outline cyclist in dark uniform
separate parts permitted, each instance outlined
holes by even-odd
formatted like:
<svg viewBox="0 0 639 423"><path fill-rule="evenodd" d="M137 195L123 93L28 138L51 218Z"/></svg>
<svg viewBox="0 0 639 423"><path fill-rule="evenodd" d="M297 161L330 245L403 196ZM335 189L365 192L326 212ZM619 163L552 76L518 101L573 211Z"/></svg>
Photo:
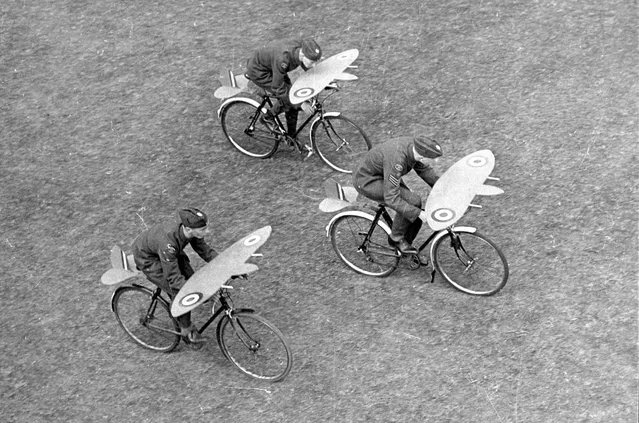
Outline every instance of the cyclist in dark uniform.
<svg viewBox="0 0 639 423"><path fill-rule="evenodd" d="M417 250L411 245L427 215L422 209L422 199L418 194L410 191L401 178L412 170L431 187L435 184L439 177L428 164L428 160L442 156L442 149L436 141L424 136L396 138L374 147L366 153L359 165L353 173L353 184L357 191L366 197L383 204L396 211L396 215L393 221L389 244L397 248L404 254L417 254Z"/></svg>
<svg viewBox="0 0 639 423"><path fill-rule="evenodd" d="M312 39L307 38L299 40L281 41L255 51L247 62L246 77L256 85L277 98L272 108L267 111L264 121L271 129L275 127L274 117L283 111L285 112L288 134L292 136L296 132L299 107L310 113L310 103L305 102L300 106L292 105L289 99L289 91L292 85L291 81L287 73L301 66L305 71L313 67L320 59L322 54L320 46Z"/></svg>
<svg viewBox="0 0 639 423"><path fill-rule="evenodd" d="M178 211L180 223L159 224L144 231L136 238L132 246L132 250L137 268L143 272L151 282L167 293L172 300L184 284L194 273L184 249L188 244L205 261L210 262L218 253L206 243L202 237L209 232L207 226L208 220L205 213L195 208L186 208ZM177 318L184 338L191 343L198 343L206 341L198 332L192 323L190 312Z"/></svg>

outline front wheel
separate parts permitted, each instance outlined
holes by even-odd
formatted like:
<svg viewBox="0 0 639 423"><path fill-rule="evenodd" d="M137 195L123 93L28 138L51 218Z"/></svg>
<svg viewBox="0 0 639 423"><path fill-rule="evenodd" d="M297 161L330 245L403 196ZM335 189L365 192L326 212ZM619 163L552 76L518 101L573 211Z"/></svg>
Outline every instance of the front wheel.
<svg viewBox="0 0 639 423"><path fill-rule="evenodd" d="M230 317L226 315L219 321L217 329L217 341L224 355L242 372L254 378L274 382L284 379L290 371L292 366L292 355L283 335L275 326L259 315L249 312L233 312Z"/></svg>
<svg viewBox="0 0 639 423"><path fill-rule="evenodd" d="M329 234L333 248L339 257L348 267L361 274L381 277L390 274L397 266L399 262L399 255L396 249L388 244L389 231L378 222L375 226L372 225L374 218L367 214L354 214L345 214L335 220L331 226Z"/></svg>
<svg viewBox="0 0 639 423"><path fill-rule="evenodd" d="M271 156L276 152L279 142L276 137L267 126L260 122L259 117L265 113L261 112L257 119L259 105L252 100L247 98L237 98L225 105L220 114L221 124L222 128L227 139L237 150L246 155L257 158L267 158Z"/></svg>
<svg viewBox="0 0 639 423"><path fill-rule="evenodd" d="M171 316L169 305L159 296L154 297L153 292L141 286L126 286L115 290L112 300L112 308L120 325L130 338L142 347L161 352L171 352L180 342L179 327L175 319Z"/></svg>
<svg viewBox="0 0 639 423"><path fill-rule="evenodd" d="M433 246L433 264L435 268L444 278L448 282L461 291L472 295L487 296L495 294L505 286L509 273L509 268L505 257L498 247L481 233L462 230L456 230L438 239Z"/></svg>
<svg viewBox="0 0 639 423"><path fill-rule="evenodd" d="M352 168L364 154L371 148L371 144L363 130L357 126L354 122L340 114L325 114L323 117L313 122L310 132L310 136L311 142L318 156L329 166L335 170L345 173L352 173Z"/></svg>

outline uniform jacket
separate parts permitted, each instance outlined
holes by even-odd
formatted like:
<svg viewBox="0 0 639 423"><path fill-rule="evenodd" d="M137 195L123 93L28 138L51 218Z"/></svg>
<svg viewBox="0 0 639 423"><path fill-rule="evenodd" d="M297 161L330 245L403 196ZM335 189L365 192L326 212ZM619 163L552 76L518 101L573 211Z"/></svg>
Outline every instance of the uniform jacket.
<svg viewBox="0 0 639 423"><path fill-rule="evenodd" d="M353 174L353 182L357 190L361 186L365 191L365 186L371 182L383 180L384 188L384 203L410 221L414 221L419 215L421 209L403 200L400 195L401 178L413 169L431 188L439 177L431 167L415 160L413 149L413 137L400 137L376 146L369 150L358 167Z"/></svg>
<svg viewBox="0 0 639 423"><path fill-rule="evenodd" d="M187 238L182 231L182 225L174 223L156 225L143 232L137 237L132 246L133 253L136 263L141 270L150 269L160 263L165 281L171 286L177 286L184 282L185 278L180 271L179 261L189 261L188 257L184 251L185 247L190 244L194 251L207 262L211 261L217 254L203 239L195 238Z"/></svg>
<svg viewBox="0 0 639 423"><path fill-rule="evenodd" d="M258 50L248 59L246 76L258 85L268 89L278 97L286 97L291 86L291 82L287 73L297 68L302 64L299 58L299 50L302 44L302 40L294 40L276 43Z"/></svg>

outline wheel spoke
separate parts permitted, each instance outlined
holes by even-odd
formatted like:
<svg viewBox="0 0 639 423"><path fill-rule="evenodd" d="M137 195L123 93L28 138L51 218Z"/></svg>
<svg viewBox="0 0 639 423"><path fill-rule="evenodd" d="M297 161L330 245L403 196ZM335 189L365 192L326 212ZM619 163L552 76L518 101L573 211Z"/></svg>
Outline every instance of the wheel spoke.
<svg viewBox="0 0 639 423"><path fill-rule="evenodd" d="M394 248L389 247L387 243L388 234L380 225L376 225L369 238L368 234L373 220L372 216L350 215L346 214L334 222L330 234L332 245L338 256L347 266L359 273L374 276L385 276L394 270L399 260Z"/></svg>
<svg viewBox="0 0 639 423"><path fill-rule="evenodd" d="M337 116L325 116L321 119L315 122L311 130L311 138L315 149L321 159L332 168L338 171L351 174L353 166L371 146L366 134L354 123L342 115Z"/></svg>
<svg viewBox="0 0 639 423"><path fill-rule="evenodd" d="M464 292L475 295L491 295L499 291L506 283L508 276L508 266L505 258L496 245L482 235L476 232L455 232L455 240L450 242L444 241L450 239L450 235L440 239L434 247L434 263L436 268L444 278L456 288Z"/></svg>
<svg viewBox="0 0 639 423"><path fill-rule="evenodd" d="M291 353L280 331L267 321L258 315L240 312L234 314L232 318L226 317L221 320L218 329L218 341L222 349L231 362L245 374L258 379L273 381L282 380L290 371L292 364L292 358Z"/></svg>

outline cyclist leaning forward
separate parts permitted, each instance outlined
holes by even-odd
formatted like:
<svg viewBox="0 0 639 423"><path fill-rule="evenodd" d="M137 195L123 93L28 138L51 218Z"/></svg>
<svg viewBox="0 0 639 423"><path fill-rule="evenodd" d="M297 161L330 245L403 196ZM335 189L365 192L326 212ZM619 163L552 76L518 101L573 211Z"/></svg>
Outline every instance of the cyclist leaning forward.
<svg viewBox="0 0 639 423"><path fill-rule="evenodd" d="M414 137L400 137L376 146L369 150L353 173L353 185L359 193L372 200L384 204L396 212L388 241L391 246L395 247L403 254L418 254L417 250L411 245L426 218L426 213L422 209L422 198L418 194L411 191L402 181L402 177L412 170L431 187L435 184L439 177L429 165L429 160L442 156L442 150L437 142L425 136L419 135Z"/></svg>
<svg viewBox="0 0 639 423"><path fill-rule="evenodd" d="M210 262L218 253L206 243L203 238L209 231L207 226L208 220L205 213L195 208L185 208L178 211L180 223L159 224L144 231L136 238L132 246L133 255L137 268L144 273L148 280L166 292L172 300L184 284L194 273L184 249L188 244L205 261ZM188 343L201 343L208 340L201 336L191 321L190 312L176 318L181 329L181 334Z"/></svg>

